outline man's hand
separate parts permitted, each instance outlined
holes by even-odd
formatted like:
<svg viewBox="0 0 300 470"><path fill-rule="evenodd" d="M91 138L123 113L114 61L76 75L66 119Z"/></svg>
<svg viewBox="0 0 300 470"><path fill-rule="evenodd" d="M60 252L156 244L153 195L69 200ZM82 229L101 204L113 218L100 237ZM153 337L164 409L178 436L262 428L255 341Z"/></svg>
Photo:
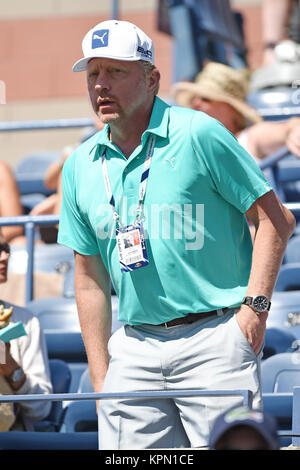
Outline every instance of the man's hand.
<svg viewBox="0 0 300 470"><path fill-rule="evenodd" d="M104 385L105 375L103 378L99 377L97 379L97 383L93 388L95 393L102 393L103 385ZM99 413L99 409L101 405L101 400L96 400L96 408L97 416Z"/></svg>
<svg viewBox="0 0 300 470"><path fill-rule="evenodd" d="M9 377L15 369L17 369L19 366L15 360L12 357L10 353L10 343L6 343L5 346L5 363L3 364L0 363L0 375L7 377Z"/></svg>
<svg viewBox="0 0 300 470"><path fill-rule="evenodd" d="M268 314L267 312L262 312L258 316L250 306L243 305L240 309L236 315L236 318L241 330L252 348L256 356L259 352L263 344L266 328L266 322Z"/></svg>

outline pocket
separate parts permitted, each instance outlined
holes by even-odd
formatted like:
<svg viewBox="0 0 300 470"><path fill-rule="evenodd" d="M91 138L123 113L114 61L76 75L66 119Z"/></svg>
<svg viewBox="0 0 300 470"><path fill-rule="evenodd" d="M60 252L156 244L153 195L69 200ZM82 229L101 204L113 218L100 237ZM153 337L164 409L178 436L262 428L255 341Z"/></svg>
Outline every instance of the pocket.
<svg viewBox="0 0 300 470"><path fill-rule="evenodd" d="M235 326L235 329L237 333L238 341L240 345L240 347L244 350L248 350L248 351L252 356L256 358L257 357L253 349L245 335L242 330L239 324L235 314L231 320L232 320Z"/></svg>
<svg viewBox="0 0 300 470"><path fill-rule="evenodd" d="M123 328L121 326L121 328L115 331L110 337L108 341L107 348L108 348L108 352L111 357L112 353L111 355L112 350L112 346L114 342L116 337L120 334L120 330Z"/></svg>

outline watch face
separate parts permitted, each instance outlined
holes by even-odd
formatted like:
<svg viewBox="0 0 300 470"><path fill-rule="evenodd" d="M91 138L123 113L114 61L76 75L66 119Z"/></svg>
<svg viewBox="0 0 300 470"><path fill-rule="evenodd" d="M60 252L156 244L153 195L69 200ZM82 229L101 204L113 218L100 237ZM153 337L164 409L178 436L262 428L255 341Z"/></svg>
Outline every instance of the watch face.
<svg viewBox="0 0 300 470"><path fill-rule="evenodd" d="M13 382L17 382L21 381L24 375L24 373L22 369L21 368L17 368L16 371L15 369L12 375L12 380Z"/></svg>
<svg viewBox="0 0 300 470"><path fill-rule="evenodd" d="M260 312L263 312L268 310L269 304L268 298L262 295L260 296L256 296L253 300L253 308Z"/></svg>

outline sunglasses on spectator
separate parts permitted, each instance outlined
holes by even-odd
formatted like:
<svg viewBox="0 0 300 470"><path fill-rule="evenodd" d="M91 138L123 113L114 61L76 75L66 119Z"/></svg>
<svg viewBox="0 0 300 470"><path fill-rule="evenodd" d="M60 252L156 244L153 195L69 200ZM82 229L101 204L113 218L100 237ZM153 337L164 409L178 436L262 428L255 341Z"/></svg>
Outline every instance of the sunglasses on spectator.
<svg viewBox="0 0 300 470"><path fill-rule="evenodd" d="M0 255L3 252L7 253L9 256L10 252L10 247L8 243L6 242L4 243L0 243Z"/></svg>

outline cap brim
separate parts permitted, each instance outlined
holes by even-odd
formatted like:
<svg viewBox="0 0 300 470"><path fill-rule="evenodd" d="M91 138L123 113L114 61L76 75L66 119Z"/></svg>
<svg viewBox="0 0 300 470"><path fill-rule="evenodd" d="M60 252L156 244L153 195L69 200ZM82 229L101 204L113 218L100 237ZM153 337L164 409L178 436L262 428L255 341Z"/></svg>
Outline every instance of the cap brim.
<svg viewBox="0 0 300 470"><path fill-rule="evenodd" d="M90 58L83 58L79 60L73 65L72 70L74 72L81 72L86 70L87 69L87 65L88 61L92 58L88 57Z"/></svg>

